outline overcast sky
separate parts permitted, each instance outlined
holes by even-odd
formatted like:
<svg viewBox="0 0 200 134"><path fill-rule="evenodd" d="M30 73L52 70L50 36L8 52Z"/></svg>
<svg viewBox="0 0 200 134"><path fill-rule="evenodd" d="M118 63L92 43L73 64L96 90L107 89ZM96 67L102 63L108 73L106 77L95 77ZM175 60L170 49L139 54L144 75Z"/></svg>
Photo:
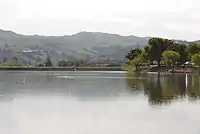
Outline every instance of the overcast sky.
<svg viewBox="0 0 200 134"><path fill-rule="evenodd" d="M193 40L200 40L200 7L199 9L200 1L198 0L0 0L0 29L10 30L23 34L25 34L56 35L54 36L74 34L81 31L100 32L105 32L123 35L150 36L156 36L176 39Z"/></svg>

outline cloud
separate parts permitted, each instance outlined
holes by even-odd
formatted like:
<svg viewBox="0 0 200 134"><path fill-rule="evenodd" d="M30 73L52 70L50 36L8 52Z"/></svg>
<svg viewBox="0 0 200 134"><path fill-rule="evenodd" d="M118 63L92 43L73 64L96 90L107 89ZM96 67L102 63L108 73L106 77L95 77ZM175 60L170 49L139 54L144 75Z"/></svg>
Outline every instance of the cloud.
<svg viewBox="0 0 200 134"><path fill-rule="evenodd" d="M199 39L200 32L198 32L200 28L199 24L200 22L200 9L197 7L200 3L198 0L116 0L53 0L0 0L0 13L1 17L0 26L3 29L9 29L24 34L35 34L56 35L71 34L82 31L95 31L115 33L125 35L132 34L142 36L156 36L172 38L192 40Z"/></svg>

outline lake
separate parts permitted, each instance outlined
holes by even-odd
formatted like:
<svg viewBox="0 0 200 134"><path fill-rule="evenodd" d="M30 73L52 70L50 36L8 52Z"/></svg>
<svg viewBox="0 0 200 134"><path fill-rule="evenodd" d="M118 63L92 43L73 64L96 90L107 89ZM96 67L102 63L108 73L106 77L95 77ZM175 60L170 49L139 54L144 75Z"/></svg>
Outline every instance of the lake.
<svg viewBox="0 0 200 134"><path fill-rule="evenodd" d="M186 74L160 74L154 73L142 74L138 73L132 74L128 74L124 72L80 72L0 72L0 134L134 134L184 134L200 134L200 103L199 99L200 95L200 77L196 75Z"/></svg>

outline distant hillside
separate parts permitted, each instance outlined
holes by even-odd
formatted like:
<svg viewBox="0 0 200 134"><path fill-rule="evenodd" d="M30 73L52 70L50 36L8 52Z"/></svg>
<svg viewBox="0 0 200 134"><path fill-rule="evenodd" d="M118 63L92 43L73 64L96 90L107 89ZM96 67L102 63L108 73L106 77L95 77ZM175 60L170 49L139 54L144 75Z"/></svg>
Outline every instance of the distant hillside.
<svg viewBox="0 0 200 134"><path fill-rule="evenodd" d="M54 61L65 59L85 59L93 57L97 58L102 57L112 58L118 60L123 60L125 53L130 49L134 47L142 47L148 43L148 39L134 36L122 36L114 34L103 33L81 32L77 34L69 36L44 36L34 35L30 36L17 34L11 31L6 31L0 30L0 46L2 50L0 56L0 61L5 57L9 58L15 56L19 57L23 62L39 62L43 60L46 54L36 50L42 50L50 53L51 57Z"/></svg>
<svg viewBox="0 0 200 134"><path fill-rule="evenodd" d="M17 34L11 31L6 31L0 30L0 49L1 47L0 56L0 61L4 58L10 58L15 56L19 58L24 64L29 62L34 63L40 62L46 58L45 56L47 51L49 52L52 59L55 63L59 60L78 59L89 59L87 60L102 58L102 57L107 58L111 58L115 60L123 60L126 53L131 49L135 47L139 47L143 48L148 42L149 38L145 37L129 36L121 36L116 34L112 34L96 32L81 32L77 34L68 36L44 36L34 35L30 36ZM185 42L186 41L180 41Z"/></svg>
<svg viewBox="0 0 200 134"><path fill-rule="evenodd" d="M190 43L190 44L195 43L196 44L200 44L200 40L197 41L191 42Z"/></svg>

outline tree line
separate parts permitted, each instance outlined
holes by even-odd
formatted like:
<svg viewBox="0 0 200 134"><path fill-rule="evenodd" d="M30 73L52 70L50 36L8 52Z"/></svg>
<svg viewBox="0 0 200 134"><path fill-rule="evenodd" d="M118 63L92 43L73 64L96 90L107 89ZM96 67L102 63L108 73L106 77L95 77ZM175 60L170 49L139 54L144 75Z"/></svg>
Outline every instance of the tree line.
<svg viewBox="0 0 200 134"><path fill-rule="evenodd" d="M163 61L165 65L166 65L173 68L176 65L181 65L185 63L187 61L192 61L197 65L200 67L200 44L180 44L172 40L160 38L152 38L150 39L149 39L148 43L144 48L143 50L139 48L135 48L129 51L125 57L128 59L128 64L134 65L136 68L136 70L140 69L140 65L142 64L153 63L155 60L160 68L161 65L162 60Z"/></svg>

